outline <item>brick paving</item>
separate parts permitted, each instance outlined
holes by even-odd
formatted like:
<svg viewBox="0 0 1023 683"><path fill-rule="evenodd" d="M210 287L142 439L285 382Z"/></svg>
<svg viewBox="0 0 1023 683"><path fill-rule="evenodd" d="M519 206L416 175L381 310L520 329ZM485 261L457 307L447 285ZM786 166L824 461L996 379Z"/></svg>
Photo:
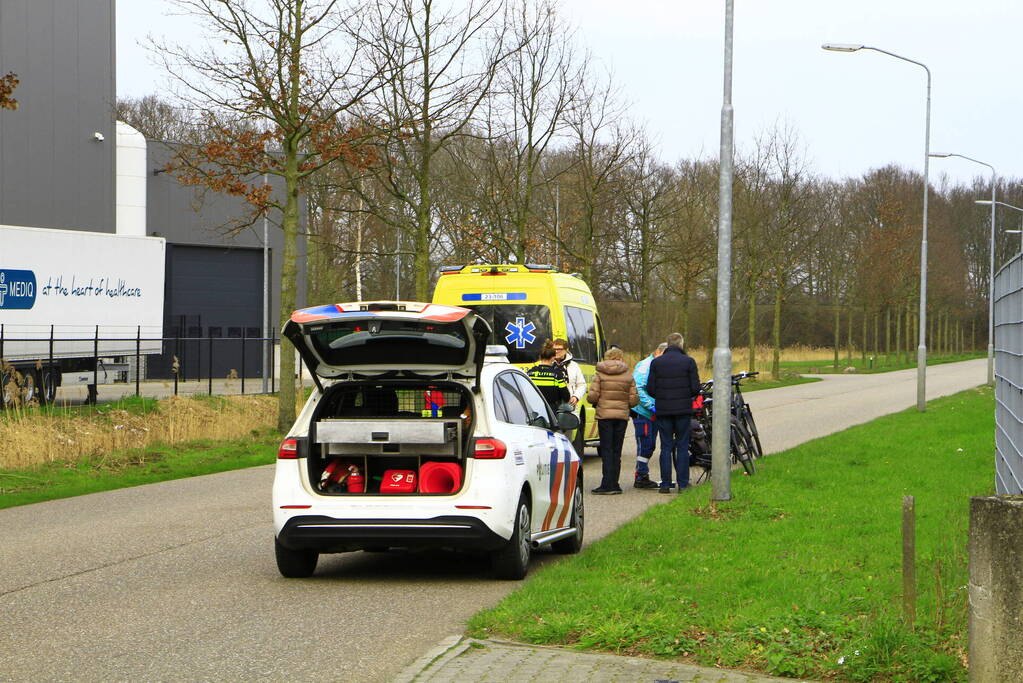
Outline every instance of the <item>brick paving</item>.
<svg viewBox="0 0 1023 683"><path fill-rule="evenodd" d="M793 680L737 671L694 666L670 661L582 652L554 647L535 646L503 641L483 640L454 636L441 642L438 647L414 663L393 680L397 683L439 683L472 681L480 683L531 683L581 681L589 683L639 682L660 683L686 682L703 683L780 683Z"/></svg>

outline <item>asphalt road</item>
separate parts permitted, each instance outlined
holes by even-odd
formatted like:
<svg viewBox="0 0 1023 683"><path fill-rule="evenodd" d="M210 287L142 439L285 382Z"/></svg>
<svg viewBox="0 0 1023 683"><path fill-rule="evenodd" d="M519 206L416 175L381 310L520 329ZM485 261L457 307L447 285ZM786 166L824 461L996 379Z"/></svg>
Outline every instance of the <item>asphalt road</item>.
<svg viewBox="0 0 1023 683"><path fill-rule="evenodd" d="M273 467L256 468L1 510L0 517L0 680L281 680L382 681L390 679L444 637L461 632L465 620L481 608L492 605L520 584L490 580L484 561L454 554L359 553L324 557L312 580L285 580L277 573L273 557L269 496ZM767 451L772 452L915 404L915 371L874 375L832 376L822 382L748 394ZM648 507L671 499L658 493L627 488L623 496L587 496L587 541L593 542ZM932 367L928 373L930 397L953 393L984 382L985 360ZM622 483L629 479L635 445L627 440ZM599 462L591 457L586 466L589 483L599 474ZM534 567L557 558L543 555L534 561ZM704 495L707 488L686 495Z"/></svg>

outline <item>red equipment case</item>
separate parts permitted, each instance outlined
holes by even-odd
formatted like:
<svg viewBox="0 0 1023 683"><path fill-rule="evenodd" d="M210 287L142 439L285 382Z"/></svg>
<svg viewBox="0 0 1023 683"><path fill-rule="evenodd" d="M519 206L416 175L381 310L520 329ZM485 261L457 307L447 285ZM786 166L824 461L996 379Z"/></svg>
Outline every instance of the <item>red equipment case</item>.
<svg viewBox="0 0 1023 683"><path fill-rule="evenodd" d="M416 491L416 473L412 470L385 470L383 475L380 487L380 493L410 493Z"/></svg>

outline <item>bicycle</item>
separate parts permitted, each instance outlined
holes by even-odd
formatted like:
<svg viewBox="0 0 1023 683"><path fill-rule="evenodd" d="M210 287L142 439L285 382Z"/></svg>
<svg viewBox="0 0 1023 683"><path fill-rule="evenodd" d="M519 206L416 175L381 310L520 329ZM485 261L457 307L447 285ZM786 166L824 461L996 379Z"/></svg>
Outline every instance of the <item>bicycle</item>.
<svg viewBox="0 0 1023 683"><path fill-rule="evenodd" d="M701 385L699 396L694 403L695 412L691 423L690 446L690 463L705 470L698 480L702 481L711 470L711 452L713 417L713 379ZM755 474L754 455L754 441L744 424L735 410L736 405L733 400L733 409L730 421L730 453L732 462L741 465L747 475ZM733 377L733 383L745 379Z"/></svg>
<svg viewBox="0 0 1023 683"><path fill-rule="evenodd" d="M742 423L750 437L754 449L753 458L759 458L764 456L758 430L754 420L751 408L744 398L741 391L741 382L746 379L752 378L758 375L759 371L753 372L742 372L731 376L733 389L732 396L732 414L737 417Z"/></svg>

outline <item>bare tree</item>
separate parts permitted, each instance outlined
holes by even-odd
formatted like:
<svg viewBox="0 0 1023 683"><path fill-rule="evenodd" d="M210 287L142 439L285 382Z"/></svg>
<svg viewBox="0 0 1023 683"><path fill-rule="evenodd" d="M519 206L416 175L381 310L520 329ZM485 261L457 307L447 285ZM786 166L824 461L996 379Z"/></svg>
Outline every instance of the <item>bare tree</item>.
<svg viewBox="0 0 1023 683"><path fill-rule="evenodd" d="M182 182L241 197L253 207L252 215L237 224L247 225L270 210L280 212L284 241L281 269L280 320L288 320L296 303L296 259L299 224L299 198L302 181L334 162L364 167L370 161L356 144L362 132L354 129L337 136L334 121L377 87L373 72L360 71L363 44L357 12L344 9L338 0L173 0L182 12L196 17L207 32L207 48L201 49L152 41L152 47L177 85L179 101L199 119L208 136L201 145L179 145L171 168ZM282 342L278 427L285 431L295 418L295 356L286 340ZM285 190L281 199L261 179L264 174L281 177Z"/></svg>
<svg viewBox="0 0 1023 683"><path fill-rule="evenodd" d="M487 182L480 185L480 209L488 219L490 234L500 253L513 255L517 262L527 261L527 253L536 252L543 241L539 235L541 221L535 210L536 194L554 179L542 173L542 163L549 148L565 127L565 113L580 91L585 64L577 55L573 42L573 33L558 16L551 0L517 0L509 16L509 33L512 43L523 46L500 65L493 93L482 109L483 131L491 143L470 148L484 153L477 164L486 174Z"/></svg>
<svg viewBox="0 0 1023 683"><path fill-rule="evenodd" d="M202 122L193 118L188 110L183 109L155 95L147 95L140 98L118 98L114 108L117 120L127 123L144 135L147 139L175 143L201 144L204 140Z"/></svg>
<svg viewBox="0 0 1023 683"><path fill-rule="evenodd" d="M620 180L620 172L628 163L636 133L625 116L625 108L610 76L599 78L591 72L583 77L584 85L575 101L566 113L572 141L574 162L570 172L566 173L566 183L574 197L576 205L574 220L569 223L570 230L560 240L560 248L568 254L585 280L592 283L598 256L597 246L610 230L603 220L610 205L617 199L615 191Z"/></svg>
<svg viewBox="0 0 1023 683"><path fill-rule="evenodd" d="M501 63L521 46L508 38L505 0L473 0L455 9L442 10L434 0L379 0L373 5L374 21L367 28L373 68L380 73L381 87L362 111L365 123L374 129L379 150L377 163L372 170L374 178L391 202L375 202L373 197L365 196L369 210L382 220L405 232L411 245L416 298L428 299L431 275L430 262L438 221L433 195L438 162L453 139L473 134L472 125L481 104L490 94Z"/></svg>
<svg viewBox="0 0 1023 683"><path fill-rule="evenodd" d="M640 348L645 351L648 347L649 305L652 299L652 286L655 280L654 274L668 260L675 261L676 255L659 248L665 224L678 210L677 180L672 169L655 160L653 144L645 136L637 139L636 147L626 171L626 182L622 197L628 209L621 240L624 258L618 270L632 286L632 296L640 302Z"/></svg>

